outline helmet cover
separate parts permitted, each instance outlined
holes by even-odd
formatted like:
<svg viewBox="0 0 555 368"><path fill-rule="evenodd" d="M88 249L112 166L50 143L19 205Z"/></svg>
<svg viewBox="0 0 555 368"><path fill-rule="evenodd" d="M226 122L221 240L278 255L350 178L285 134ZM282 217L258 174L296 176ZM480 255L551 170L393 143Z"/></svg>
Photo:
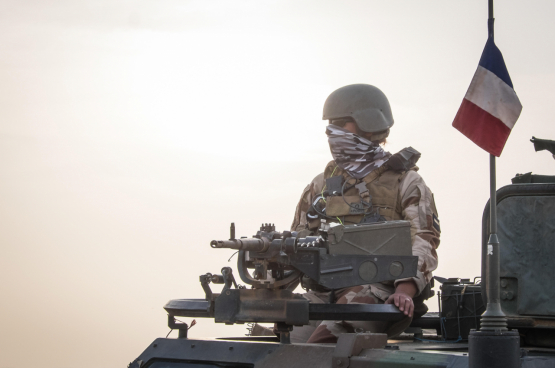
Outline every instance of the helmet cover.
<svg viewBox="0 0 555 368"><path fill-rule="evenodd" d="M379 88L366 84L354 84L342 87L336 90L329 95L325 102L323 110L323 120L331 120L343 118L351 118L356 124L359 129L364 132L371 133L382 132L387 130L394 124L390 105L386 96Z"/></svg>

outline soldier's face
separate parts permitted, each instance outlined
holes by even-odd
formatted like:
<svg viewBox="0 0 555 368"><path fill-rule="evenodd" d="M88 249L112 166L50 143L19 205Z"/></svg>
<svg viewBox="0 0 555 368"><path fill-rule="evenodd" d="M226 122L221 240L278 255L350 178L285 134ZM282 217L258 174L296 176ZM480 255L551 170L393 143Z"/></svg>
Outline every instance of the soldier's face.
<svg viewBox="0 0 555 368"><path fill-rule="evenodd" d="M352 122L346 122L343 128L347 130L352 133L359 135L365 138L370 140L372 133L369 133L363 132L357 129L356 123Z"/></svg>

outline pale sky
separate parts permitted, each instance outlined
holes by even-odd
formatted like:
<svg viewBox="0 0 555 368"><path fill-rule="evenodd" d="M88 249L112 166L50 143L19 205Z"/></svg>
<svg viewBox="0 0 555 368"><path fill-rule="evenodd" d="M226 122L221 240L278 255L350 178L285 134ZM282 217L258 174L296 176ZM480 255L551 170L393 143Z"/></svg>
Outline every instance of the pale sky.
<svg viewBox="0 0 555 368"><path fill-rule="evenodd" d="M409 145L421 151L420 173L435 195L442 227L437 276L473 278L480 275L481 217L489 192L488 155L450 126L475 71L487 36L487 0L294 1L168 0L53 1L5 0L0 2L0 255L0 345L0 367L122 367L138 356L154 338L167 335L166 315L162 307L169 299L204 296L197 276L226 267L231 251L209 249L210 239L228 238L229 222L236 222L237 235L253 236L261 222L273 222L280 231L289 228L301 191L331 158L321 117L324 100L335 88L354 83L376 84L389 97L395 121L386 149L394 153ZM547 152L534 153L530 137L555 139L553 89L555 82L555 32L552 19L553 1L496 1L496 42L502 53L524 109L498 162L498 187L505 186L516 173L554 174L555 162ZM245 327L217 325L208 320L199 320L189 336L200 337L245 334ZM437 310L437 299L431 300L430 309Z"/></svg>

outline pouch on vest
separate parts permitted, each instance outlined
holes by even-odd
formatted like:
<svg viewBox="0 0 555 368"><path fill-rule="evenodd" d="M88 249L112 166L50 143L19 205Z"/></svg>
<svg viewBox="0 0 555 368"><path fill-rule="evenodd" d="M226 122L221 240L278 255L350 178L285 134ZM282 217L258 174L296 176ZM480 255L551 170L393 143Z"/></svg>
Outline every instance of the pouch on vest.
<svg viewBox="0 0 555 368"><path fill-rule="evenodd" d="M326 180L325 189L326 187L326 192L330 195L340 195L342 192L344 180L344 177L340 175L341 176L334 176L327 179Z"/></svg>
<svg viewBox="0 0 555 368"><path fill-rule="evenodd" d="M356 195L349 196L331 196L326 198L326 215L336 217L351 215L355 215L364 214L371 205L370 204L364 205L361 201L360 196Z"/></svg>

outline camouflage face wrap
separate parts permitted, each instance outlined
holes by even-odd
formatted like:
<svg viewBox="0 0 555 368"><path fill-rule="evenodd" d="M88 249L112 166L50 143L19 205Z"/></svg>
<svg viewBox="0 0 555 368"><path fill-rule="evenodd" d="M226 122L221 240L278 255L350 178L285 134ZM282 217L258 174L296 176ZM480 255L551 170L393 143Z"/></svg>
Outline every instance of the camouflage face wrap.
<svg viewBox="0 0 555 368"><path fill-rule="evenodd" d="M354 178L359 179L363 178L371 172L386 163L391 154L376 144L356 134L352 133L345 129L334 125L328 125L326 129L331 152L334 159L337 164Z"/></svg>

